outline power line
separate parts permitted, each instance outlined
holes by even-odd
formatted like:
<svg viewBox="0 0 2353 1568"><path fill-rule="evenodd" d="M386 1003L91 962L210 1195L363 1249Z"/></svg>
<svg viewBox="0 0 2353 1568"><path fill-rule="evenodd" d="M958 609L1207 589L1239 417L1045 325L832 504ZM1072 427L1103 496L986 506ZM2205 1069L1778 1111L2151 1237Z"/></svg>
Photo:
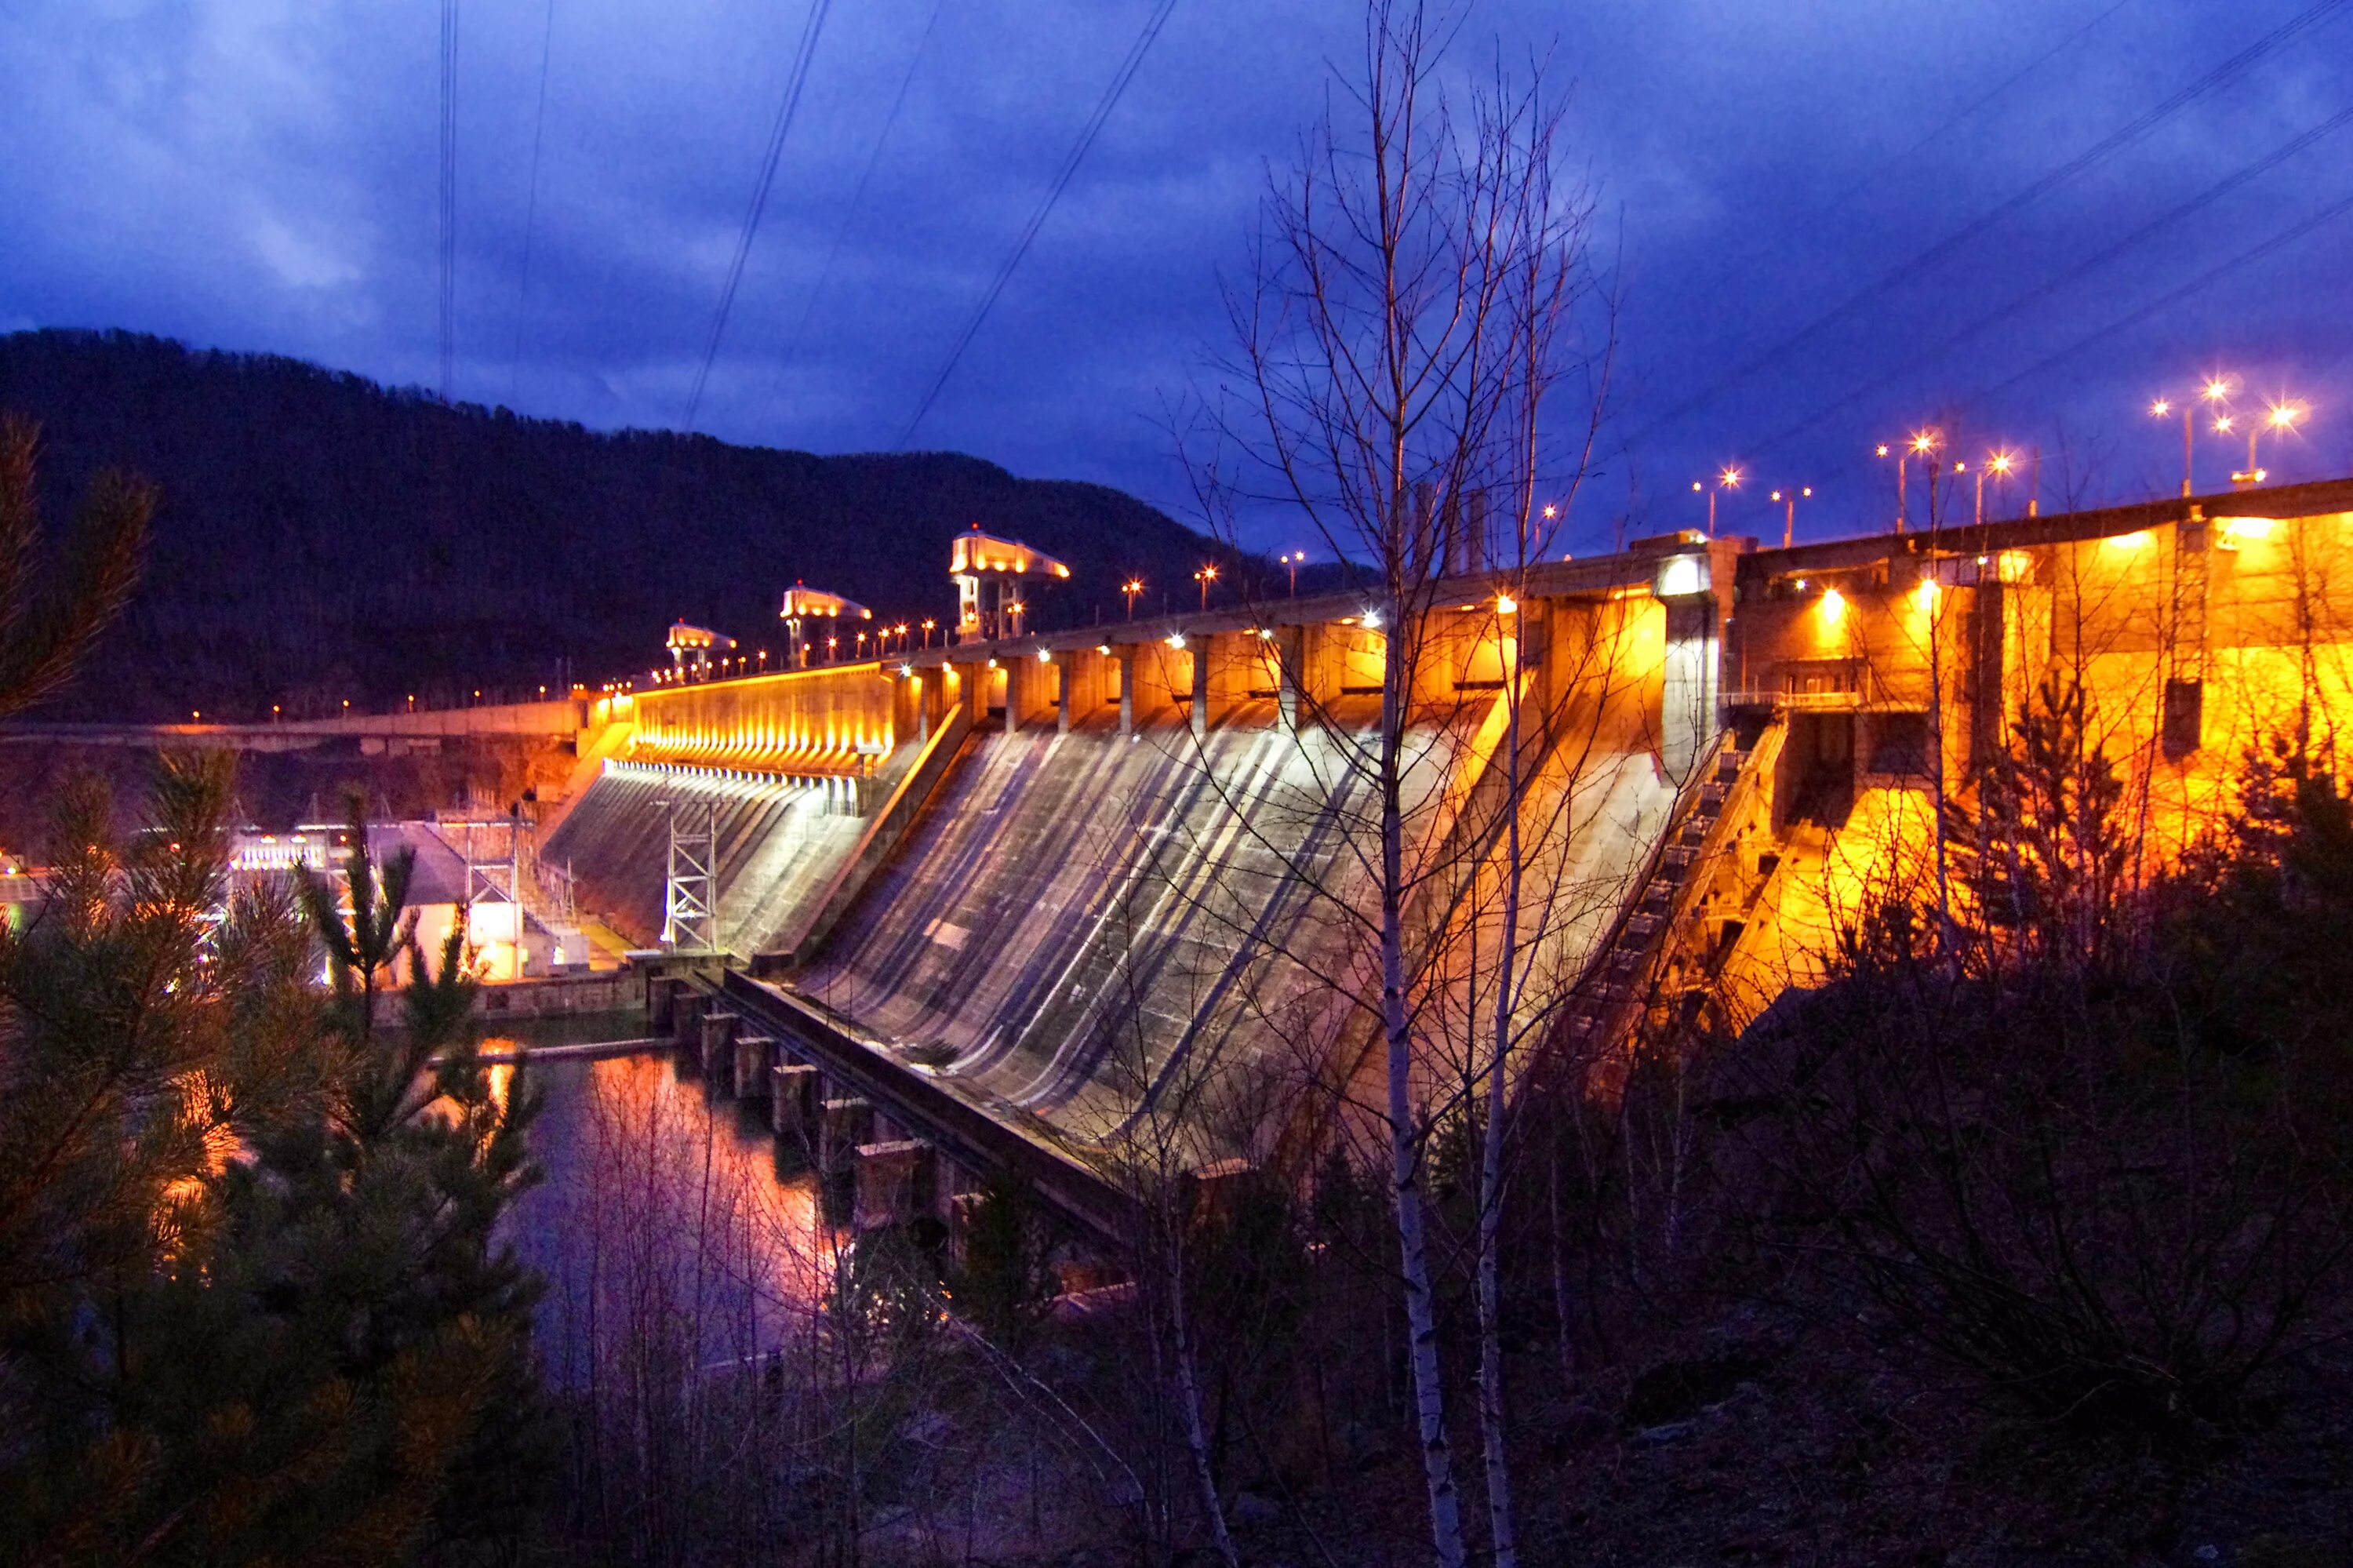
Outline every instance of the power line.
<svg viewBox="0 0 2353 1568"><path fill-rule="evenodd" d="M1650 423L1634 439L1641 439L1711 404L1735 386L1779 361L1784 355L1926 269L1957 253L1984 229L2017 213L2140 139L2185 109L2222 88L2298 36L2333 18L2349 0L2320 0L2316 4L2142 113L2073 159L2050 171L1817 318L1746 361Z"/></svg>
<svg viewBox="0 0 2353 1568"><path fill-rule="evenodd" d="M1979 318L1909 360L1827 403L1749 450L1758 456L1809 430L1832 414L1947 354L2000 322L2043 300L2076 280L2118 258L2143 242L2179 228L2183 222L2215 201L2353 122L2353 109L2346 110L2304 132L2125 237Z"/></svg>
<svg viewBox="0 0 2353 1568"><path fill-rule="evenodd" d="M528 184L524 238L515 311L515 346L511 366L510 387L507 401L510 407L515 403L522 346L524 318L532 266L537 192L556 0L547 0Z"/></svg>
<svg viewBox="0 0 2353 1568"><path fill-rule="evenodd" d="M2118 317L2013 375L1953 400L1949 406L1959 410L1982 404L2138 324L2160 312L2179 303L2328 224L2353 213L2353 195L2321 209L2191 279ZM1869 459L1857 454L1811 482L1818 486L1853 471Z"/></svg>
<svg viewBox="0 0 2353 1568"><path fill-rule="evenodd" d="M1796 221L1802 228L1820 224L1843 208L1852 198L2002 96L2072 47L2134 0L2115 0L2096 15L1899 152L1882 160ZM1716 270L1699 292L1710 293L1739 271L1741 264L1736 262Z"/></svg>
<svg viewBox="0 0 2353 1568"><path fill-rule="evenodd" d="M771 130L750 204L745 214L687 406L682 430L692 431L705 388L765 208L792 121L795 117L831 0L814 0L805 23L785 92Z"/></svg>
<svg viewBox="0 0 2353 1568"><path fill-rule="evenodd" d="M2120 317L2003 381L1971 395L1966 402L1976 402L1993 397L2164 310L2211 286L2232 273L2263 258L2353 211L2353 196L2349 196L2316 212L2173 290Z"/></svg>
<svg viewBox="0 0 2353 1568"><path fill-rule="evenodd" d="M1176 0L1159 0L1059 169L1057 176L1031 215L984 295L957 336L943 366L933 379L896 443L896 450L904 450L934 401L1104 125L1174 8Z"/></svg>
<svg viewBox="0 0 2353 1568"><path fill-rule="evenodd" d="M945 0L935 0L848 206L836 230L817 280L807 294L800 317L780 359L778 368L762 408L763 418L784 387L788 371L827 285L854 217L859 212L889 137L907 99L918 68L944 6Z"/></svg>
<svg viewBox="0 0 2353 1568"><path fill-rule="evenodd" d="M440 394L446 402L453 398L455 333L455 313L457 126L456 114L459 27L459 0L442 0L439 62L440 84L438 332Z"/></svg>
<svg viewBox="0 0 2353 1568"><path fill-rule="evenodd" d="M1834 211L1868 185L1901 165L1957 125L1970 118L2080 40L2134 0L2116 0L2092 18L1899 153L1894 154L1862 175L1813 215L1817 219Z"/></svg>

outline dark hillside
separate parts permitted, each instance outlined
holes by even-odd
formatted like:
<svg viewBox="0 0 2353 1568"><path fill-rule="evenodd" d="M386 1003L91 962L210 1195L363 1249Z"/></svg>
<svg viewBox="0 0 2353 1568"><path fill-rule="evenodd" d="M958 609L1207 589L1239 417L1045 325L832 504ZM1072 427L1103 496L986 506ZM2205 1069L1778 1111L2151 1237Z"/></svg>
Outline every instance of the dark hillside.
<svg viewBox="0 0 2353 1568"><path fill-rule="evenodd" d="M609 433L438 399L282 357L199 351L145 335L52 330L0 336L0 407L43 422L43 486L57 521L97 467L128 467L159 482L164 495L147 577L129 620L71 692L40 716L173 717L197 707L228 719L401 700L456 701L474 689L522 691L556 679L561 659L589 683L649 668L667 622L681 615L763 646L772 637L779 590L799 577L907 619L952 613L945 567L948 535L974 521L1069 560L1074 578L1039 597L1040 627L1119 615L1118 581L1139 571L1159 590L1184 588L1209 546L1198 535L1131 496L1095 484L1018 479L982 460L952 453L823 457L650 431Z"/></svg>

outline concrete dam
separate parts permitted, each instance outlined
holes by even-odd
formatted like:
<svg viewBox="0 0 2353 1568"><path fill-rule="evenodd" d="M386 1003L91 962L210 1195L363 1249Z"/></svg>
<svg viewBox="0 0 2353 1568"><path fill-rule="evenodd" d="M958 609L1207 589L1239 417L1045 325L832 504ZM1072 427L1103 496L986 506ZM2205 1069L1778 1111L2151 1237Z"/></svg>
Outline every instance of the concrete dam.
<svg viewBox="0 0 2353 1568"><path fill-rule="evenodd" d="M759 1097L858 1181L861 1216L937 1201L1008 1165L1049 1187L1066 1212L1103 1220L1134 1174L1297 1165L1351 1100L1380 1104L1377 916L1384 885L1396 886L1409 934L1415 1035L1430 1098L1440 1099L1504 1004L1515 1062L1606 1056L1661 1008L1709 1011L1732 1028L1815 973L1837 923L1919 853L1935 799L2002 746L2038 685L2057 674L2082 683L2091 737L2132 781L2158 838L2178 843L2213 818L2246 747L2304 715L2353 714L2353 572L2329 569L2353 544L2353 481L1777 549L1680 533L1602 558L1440 578L1420 605L1405 691L1398 876L1383 878L1376 769L1388 630L1363 595L1291 599L1035 635L998 619L984 634L891 658L610 694L584 712L583 777L541 853L571 866L584 901L637 942L672 948L656 1012L702 1050L722 1086Z"/></svg>

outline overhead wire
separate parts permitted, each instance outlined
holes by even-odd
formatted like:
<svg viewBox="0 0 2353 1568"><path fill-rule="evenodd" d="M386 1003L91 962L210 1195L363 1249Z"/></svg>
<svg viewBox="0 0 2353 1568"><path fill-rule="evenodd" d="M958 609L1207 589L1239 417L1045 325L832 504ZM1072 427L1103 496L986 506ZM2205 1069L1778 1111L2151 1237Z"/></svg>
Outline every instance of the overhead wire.
<svg viewBox="0 0 2353 1568"><path fill-rule="evenodd" d="M780 357L776 374L762 408L763 418L779 395L838 260L852 223L858 214L894 125L910 94L911 87L944 6L946 0L935 0L844 213L838 225L820 270L806 299L800 315Z"/></svg>
<svg viewBox="0 0 2353 1568"><path fill-rule="evenodd" d="M2219 283L2233 274L2353 212L2353 196L2348 196L2313 213L2186 281L2137 306L2017 372L1949 401L1947 407L1955 413L1978 407L2028 381L2046 374L2073 357ZM1812 482L1817 487L1852 472L1870 460L1859 454L1835 465Z"/></svg>
<svg viewBox="0 0 2353 1568"><path fill-rule="evenodd" d="M1989 106L2071 48L2135 0L2115 0L2098 13L1907 145L1867 169L1832 196L1795 220L1799 228L1820 225L1844 208L1852 199ZM1737 262L1715 271L1699 293L1709 294L1740 270Z"/></svg>
<svg viewBox="0 0 2353 1568"><path fill-rule="evenodd" d="M1158 0L1060 167L1052 183L1026 222L1011 249L955 338L947 355L899 437L894 450L904 450L928 412L1088 153L1173 11L1176 0Z"/></svg>
<svg viewBox="0 0 2353 1568"><path fill-rule="evenodd" d="M457 199L457 81L459 31L459 0L442 0L439 56L440 98L438 195L438 322L439 390L445 402L453 397L455 340L455 293Z"/></svg>
<svg viewBox="0 0 2353 1568"><path fill-rule="evenodd" d="M526 210L515 313L514 351L512 356L508 404L512 407L517 392L534 239L535 214L556 0L546 2L527 191Z"/></svg>
<svg viewBox="0 0 2353 1568"><path fill-rule="evenodd" d="M1971 394L1964 402L1978 402L1997 396L2027 380L2042 375L2076 355L2215 284L2242 268L2253 264L2353 211L2353 196L2348 196L2312 214L2188 281L2130 312L2002 381Z"/></svg>
<svg viewBox="0 0 2353 1568"><path fill-rule="evenodd" d="M1983 315L1890 370L1816 408L1806 416L1746 450L1759 456L1802 434L1833 414L1948 354L1996 324L2041 302L2151 238L2179 230L2181 224L2209 206L2353 122L2353 109L2348 109L2298 135L2128 234Z"/></svg>
<svg viewBox="0 0 2353 1568"><path fill-rule="evenodd" d="M790 127L795 118L831 0L814 0L807 16L781 103L769 134L752 196L746 210L690 396L681 429L691 432L699 414L700 406L765 209Z"/></svg>
<svg viewBox="0 0 2353 1568"><path fill-rule="evenodd" d="M1873 183L1902 165L1953 129L2002 97L2053 58L2073 47L2134 0L2116 0L2099 13L1896 154L1892 154L1852 182L1814 215L1819 217L1837 209Z"/></svg>
<svg viewBox="0 0 2353 1568"><path fill-rule="evenodd" d="M2011 217L2143 138L2184 110L2217 91L2301 35L2333 19L2351 0L2320 0L2136 117L2079 154L2046 173L1814 319L1709 383L1706 387L1649 422L1632 440L1641 439L1711 404L1734 387L1778 362L1788 353L1926 270L1955 255L1995 224Z"/></svg>

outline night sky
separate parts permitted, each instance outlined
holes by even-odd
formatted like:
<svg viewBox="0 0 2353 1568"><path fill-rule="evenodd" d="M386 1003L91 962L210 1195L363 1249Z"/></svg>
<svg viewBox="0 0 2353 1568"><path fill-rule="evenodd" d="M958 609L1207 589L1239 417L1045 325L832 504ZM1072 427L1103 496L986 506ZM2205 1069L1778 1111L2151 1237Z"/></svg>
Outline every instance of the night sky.
<svg viewBox="0 0 2353 1568"><path fill-rule="evenodd" d="M1698 521L1691 481L1731 461L1752 475L1725 527L1778 535L1765 488L1813 482L1800 535L1854 532L1892 512L1892 482L1870 448L1936 418L1971 456L1995 441L2043 450L2045 507L2172 493L2179 482L2179 425L2158 426L2145 406L2216 367L2312 405L2307 429L2263 454L2281 480L2353 472L2353 5L2296 0L2000 0L1977 5L1632 0L1571 5L1488 0L1463 24L1463 60L1545 53L1574 85L1570 158L1590 179L1622 304L1615 410L1571 542L1599 543L1630 500L1638 529ZM432 0L10 0L0 7L0 328L115 325L225 348L281 352L404 385L436 383L440 12ZM807 13L801 0L463 0L459 54L456 397L603 427L681 425ZM1150 14L1149 0L841 0L830 5L695 427L732 440L830 451L891 449ZM1347 0L1181 0L911 445L971 450L1023 474L1102 480L1188 517L1187 493L1162 423L1224 341L1219 281L1241 268L1258 196L1362 35ZM2201 488L2218 488L2245 447L2200 438ZM2315 11L2304 29L2231 71L2233 58Z"/></svg>

